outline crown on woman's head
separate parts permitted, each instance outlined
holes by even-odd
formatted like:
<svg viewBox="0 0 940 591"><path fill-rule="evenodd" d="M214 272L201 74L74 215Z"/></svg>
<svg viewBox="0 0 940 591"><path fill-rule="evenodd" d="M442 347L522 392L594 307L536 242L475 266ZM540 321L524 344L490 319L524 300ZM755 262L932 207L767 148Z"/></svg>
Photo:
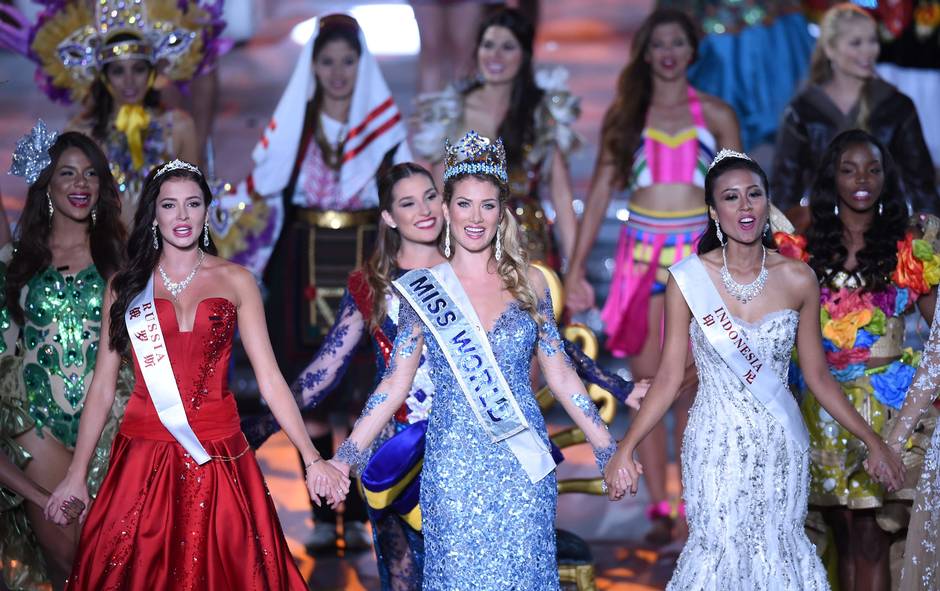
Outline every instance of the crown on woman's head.
<svg viewBox="0 0 940 591"><path fill-rule="evenodd" d="M723 159L731 157L751 161L752 160L747 154L726 148L723 148L718 152L709 166L708 170L710 170Z"/></svg>
<svg viewBox="0 0 940 591"><path fill-rule="evenodd" d="M30 132L19 139L12 157L12 163L8 174L23 177L29 185L33 184L43 170L51 164L52 160L49 151L58 136L57 132L48 130L43 120L39 119Z"/></svg>
<svg viewBox="0 0 940 591"><path fill-rule="evenodd" d="M453 145L445 138L445 169L443 177L444 181L461 174L485 174L495 177L503 182L508 182L508 176L506 168L506 154L501 138L497 138L495 142L471 130Z"/></svg>
<svg viewBox="0 0 940 591"><path fill-rule="evenodd" d="M179 159L174 159L163 166L159 169L154 178L155 180L166 173L176 170L186 170L195 173L201 177L202 173L200 169L194 165Z"/></svg>

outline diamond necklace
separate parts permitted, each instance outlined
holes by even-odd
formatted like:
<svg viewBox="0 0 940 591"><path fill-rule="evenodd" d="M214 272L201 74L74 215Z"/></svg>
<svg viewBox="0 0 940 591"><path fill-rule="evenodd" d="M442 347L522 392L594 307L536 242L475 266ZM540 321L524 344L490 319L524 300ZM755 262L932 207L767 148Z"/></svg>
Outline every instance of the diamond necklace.
<svg viewBox="0 0 940 591"><path fill-rule="evenodd" d="M199 248L199 257L195 265L187 277L179 282L172 282L161 265L158 265L158 269L163 281L165 289L176 299L186 289L193 279L205 259L205 252Z"/></svg>
<svg viewBox="0 0 940 591"><path fill-rule="evenodd" d="M736 299L745 304L757 297L761 292L765 285L768 274L767 268L765 267L766 255L766 248L762 244L763 253L760 272L754 281L748 284L741 284L735 281L728 268L726 253L726 246L722 247L723 265L720 272L721 277L725 290Z"/></svg>

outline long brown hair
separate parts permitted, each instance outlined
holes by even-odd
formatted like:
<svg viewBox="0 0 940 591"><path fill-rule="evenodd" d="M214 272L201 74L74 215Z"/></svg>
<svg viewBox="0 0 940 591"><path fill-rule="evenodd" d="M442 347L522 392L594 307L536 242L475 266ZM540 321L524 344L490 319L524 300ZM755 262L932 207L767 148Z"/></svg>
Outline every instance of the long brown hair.
<svg viewBox="0 0 940 591"><path fill-rule="evenodd" d="M605 151L615 165L615 183L623 189L630 181L634 153L639 145L652 95L652 76L651 69L645 58L655 28L664 24L677 24L682 28L693 50L692 62L696 59L698 42L695 25L688 15L676 9L665 8L654 11L643 23L633 38L630 61L618 77L616 97L604 116L602 128L602 155Z"/></svg>
<svg viewBox="0 0 940 591"><path fill-rule="evenodd" d="M397 256L401 246L401 236L397 230L388 226L380 215L378 229L373 252L368 262L363 268L363 275L370 288L372 305L371 316L368 320L372 328L380 328L386 316L385 294L391 289L391 283L398 270ZM378 181L379 209L391 213L394 202L393 191L395 186L399 181L417 175L424 175L436 189L433 177L427 169L412 162L403 162L391 167Z"/></svg>
<svg viewBox="0 0 940 591"><path fill-rule="evenodd" d="M23 324L24 314L20 301L21 290L37 274L52 263L52 254L49 244L52 235L51 220L48 213L47 192L54 172L60 158L68 148L80 149L88 159L97 174L99 183L98 199L95 208L95 222L88 224L89 243L92 259L98 272L107 280L120 268L124 260L125 230L120 218L120 204L118 190L105 156L97 144L86 135L76 132L67 132L58 136L49 151L51 161L29 188L24 208L18 223L15 238L17 248L8 266L6 284L0 305L6 306L15 322Z"/></svg>
<svg viewBox="0 0 940 591"><path fill-rule="evenodd" d="M814 84L820 85L832 79L833 72L830 60L825 50L833 48L839 37L845 24L854 21L867 21L875 24L874 19L864 10L853 3L845 2L833 6L825 12L820 22L820 30L818 39L811 57L810 64L809 80ZM860 128L867 130L868 120L871 111L870 86L869 80L863 85L859 100L859 110L856 122Z"/></svg>

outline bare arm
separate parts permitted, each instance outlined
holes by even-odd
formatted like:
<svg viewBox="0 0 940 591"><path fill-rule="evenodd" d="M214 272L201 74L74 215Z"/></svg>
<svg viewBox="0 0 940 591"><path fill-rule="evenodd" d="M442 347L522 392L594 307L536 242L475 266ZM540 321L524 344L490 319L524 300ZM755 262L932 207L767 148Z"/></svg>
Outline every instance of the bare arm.
<svg viewBox="0 0 940 591"><path fill-rule="evenodd" d="M577 230L577 221L573 205L573 194L570 173L566 160L561 150L556 148L553 152L551 169L550 190L550 195L555 213L555 223L558 227L561 246L561 256L566 261L570 260L573 253Z"/></svg>
<svg viewBox="0 0 940 591"><path fill-rule="evenodd" d="M202 151L197 138L196 127L192 117L180 109L173 112L173 132L174 145L176 149L176 157L188 162L202 166L203 160L201 155Z"/></svg>
<svg viewBox="0 0 940 591"><path fill-rule="evenodd" d="M709 127L714 133L718 148L728 148L739 151L743 149L740 134L740 127L734 110L726 103L715 97L709 97L704 103L705 108L704 113Z"/></svg>
<svg viewBox="0 0 940 591"><path fill-rule="evenodd" d="M115 396L115 390L122 356L104 344L110 342L110 311L113 304L113 296L109 283L103 303L99 345L93 377L84 401L77 441L69 468L63 481L58 485L47 503L45 512L48 519L60 525L67 525L68 519L61 509L63 503L73 497L78 498L87 506L89 502L86 479L89 464L105 424L108 419Z"/></svg>

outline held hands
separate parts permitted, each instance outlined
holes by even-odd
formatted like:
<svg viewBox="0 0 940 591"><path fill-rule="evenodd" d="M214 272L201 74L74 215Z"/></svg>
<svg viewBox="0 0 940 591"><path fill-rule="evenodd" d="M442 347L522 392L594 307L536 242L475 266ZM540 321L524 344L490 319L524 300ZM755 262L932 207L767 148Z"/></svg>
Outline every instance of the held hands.
<svg viewBox="0 0 940 591"><path fill-rule="evenodd" d="M318 458L306 465L305 481L311 500L319 507L321 503L321 498L329 503L334 510L345 498L349 491L350 483L348 476L348 467L345 472L336 468L332 461L328 462Z"/></svg>
<svg viewBox="0 0 940 591"><path fill-rule="evenodd" d="M87 516L86 509L90 503L90 499L84 478L66 476L64 480L59 484L50 496L44 510L45 518L60 526L68 526L78 518L82 524Z"/></svg>
<svg viewBox="0 0 940 591"><path fill-rule="evenodd" d="M641 402L647 394L651 385L651 379L644 379L634 383L634 387L626 400L626 405L632 409L639 410Z"/></svg>
<svg viewBox="0 0 940 591"><path fill-rule="evenodd" d="M614 501L622 499L628 490L632 496L637 492L640 477L643 473L643 466L634 459L634 450L620 445L604 471L604 478L610 500Z"/></svg>
<svg viewBox="0 0 940 591"><path fill-rule="evenodd" d="M903 486L904 478L904 468L900 456L900 450L889 447L883 440L877 439L875 443L868 447L868 457L863 464L865 469L872 477L883 485L890 491L897 491Z"/></svg>
<svg viewBox="0 0 940 591"><path fill-rule="evenodd" d="M565 277L564 285L566 297L565 304L568 309L573 313L580 313L591 309L595 304L595 295L592 287L585 278L583 271L571 270Z"/></svg>

